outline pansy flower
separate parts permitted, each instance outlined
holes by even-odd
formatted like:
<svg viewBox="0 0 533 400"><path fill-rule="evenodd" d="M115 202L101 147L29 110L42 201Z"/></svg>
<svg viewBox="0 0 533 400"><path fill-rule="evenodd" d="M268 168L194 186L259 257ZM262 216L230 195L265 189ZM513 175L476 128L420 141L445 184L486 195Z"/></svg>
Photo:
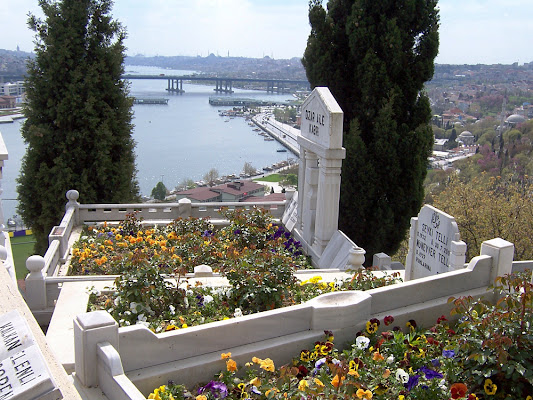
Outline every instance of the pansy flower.
<svg viewBox="0 0 533 400"><path fill-rule="evenodd" d="M451 395L452 399L458 399L462 398L466 395L467 391L467 386L463 383L455 383L451 386L450 391L451 389Z"/></svg>
<svg viewBox="0 0 533 400"><path fill-rule="evenodd" d="M493 395L496 393L497 389L497 385L493 383L491 379L486 379L484 385L484 389L486 394L489 395Z"/></svg>

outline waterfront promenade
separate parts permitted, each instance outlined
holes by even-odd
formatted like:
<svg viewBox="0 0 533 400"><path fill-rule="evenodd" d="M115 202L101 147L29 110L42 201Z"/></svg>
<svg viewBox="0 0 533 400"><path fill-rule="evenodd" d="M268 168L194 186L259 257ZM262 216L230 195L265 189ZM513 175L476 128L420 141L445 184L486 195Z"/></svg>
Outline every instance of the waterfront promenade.
<svg viewBox="0 0 533 400"><path fill-rule="evenodd" d="M269 114L262 113L255 116L251 119L254 123L287 148L296 155L299 156L299 146L297 141L297 137L300 136L300 130L292 127L292 126L276 121L274 117Z"/></svg>

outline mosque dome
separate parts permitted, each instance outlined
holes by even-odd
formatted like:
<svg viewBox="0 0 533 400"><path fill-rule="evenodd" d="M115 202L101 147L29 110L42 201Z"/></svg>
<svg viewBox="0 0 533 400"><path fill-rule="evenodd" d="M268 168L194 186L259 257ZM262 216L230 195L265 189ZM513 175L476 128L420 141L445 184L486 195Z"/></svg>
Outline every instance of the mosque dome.
<svg viewBox="0 0 533 400"><path fill-rule="evenodd" d="M525 117L519 114L511 114L505 121L506 123L511 124L518 124L523 122L527 119Z"/></svg>

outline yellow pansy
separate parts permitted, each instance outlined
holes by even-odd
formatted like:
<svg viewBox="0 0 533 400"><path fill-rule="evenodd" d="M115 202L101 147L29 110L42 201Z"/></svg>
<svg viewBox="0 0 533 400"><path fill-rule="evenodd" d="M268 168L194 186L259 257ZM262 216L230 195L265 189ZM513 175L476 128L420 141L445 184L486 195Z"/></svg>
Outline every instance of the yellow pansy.
<svg viewBox="0 0 533 400"><path fill-rule="evenodd" d="M484 385L484 389L486 394L489 395L493 395L496 393L497 389L497 385L493 383L491 379L486 379Z"/></svg>

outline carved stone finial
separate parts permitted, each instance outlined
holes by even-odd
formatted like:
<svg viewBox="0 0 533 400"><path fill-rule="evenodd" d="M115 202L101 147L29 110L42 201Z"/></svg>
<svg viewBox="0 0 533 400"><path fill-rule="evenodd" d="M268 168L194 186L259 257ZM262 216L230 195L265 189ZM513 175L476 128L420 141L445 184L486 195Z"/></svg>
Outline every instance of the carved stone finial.
<svg viewBox="0 0 533 400"><path fill-rule="evenodd" d="M79 192L76 190L70 190L66 192L66 197L69 201L69 203L72 202L76 203L79 197Z"/></svg>
<svg viewBox="0 0 533 400"><path fill-rule="evenodd" d="M42 256L38 255L31 255L26 261L26 267L30 272L30 274L35 273L39 273L44 269L45 265L45 260Z"/></svg>

